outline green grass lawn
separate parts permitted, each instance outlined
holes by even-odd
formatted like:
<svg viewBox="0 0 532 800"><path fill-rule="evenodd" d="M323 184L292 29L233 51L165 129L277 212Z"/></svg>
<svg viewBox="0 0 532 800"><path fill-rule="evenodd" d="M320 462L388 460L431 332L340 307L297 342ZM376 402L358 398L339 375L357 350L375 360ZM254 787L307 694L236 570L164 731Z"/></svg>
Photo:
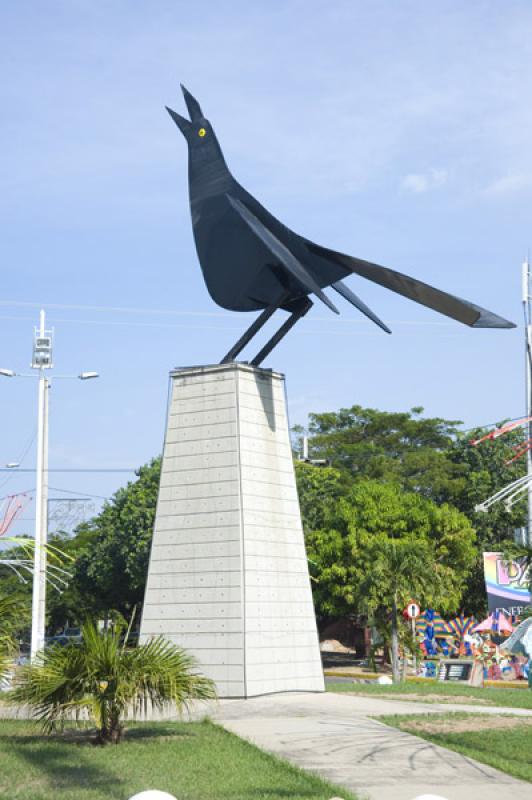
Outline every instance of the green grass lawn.
<svg viewBox="0 0 532 800"><path fill-rule="evenodd" d="M528 725L521 719L514 727L498 729L493 727L495 720L487 715L459 713L450 714L408 715L378 716L380 721L452 750L496 768L517 778L532 782L532 725ZM474 731L458 731L426 732L416 729L412 731L411 726L421 720L434 724L449 723L454 727L458 727L461 720L474 720L476 725L480 719L485 720L488 727ZM519 718L512 717L516 722Z"/></svg>
<svg viewBox="0 0 532 800"><path fill-rule="evenodd" d="M407 700L414 699L407 696L417 695L425 702L443 702L436 695L443 695L451 701L473 704L532 709L532 690L527 689L497 688L477 688L435 681L419 683L403 683L395 685L390 685L346 683L327 683L327 691L338 692L345 692L369 695L383 695L387 696L406 695L398 698Z"/></svg>
<svg viewBox="0 0 532 800"><path fill-rule="evenodd" d="M265 753L212 723L156 723L129 725L123 743L117 746L98 747L91 744L88 735L43 736L38 726L31 722L1 720L0 725L0 798L12 800L125 800L142 789L155 788L174 794L180 800L286 800L326 800L335 795L354 800L353 795Z"/></svg>

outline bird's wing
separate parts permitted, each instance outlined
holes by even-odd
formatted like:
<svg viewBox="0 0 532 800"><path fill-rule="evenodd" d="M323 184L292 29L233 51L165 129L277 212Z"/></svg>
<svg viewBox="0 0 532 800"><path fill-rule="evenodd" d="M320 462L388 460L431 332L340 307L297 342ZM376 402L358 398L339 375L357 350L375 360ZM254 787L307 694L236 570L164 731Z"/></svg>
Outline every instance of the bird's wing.
<svg viewBox="0 0 532 800"><path fill-rule="evenodd" d="M337 309L321 289L318 284L301 263L287 247L237 198L227 193L228 200L232 207L244 222L268 249L286 271L295 279L305 292L313 293L335 313L339 313Z"/></svg>
<svg viewBox="0 0 532 800"><path fill-rule="evenodd" d="M331 284L331 288L335 289L338 293L387 333L391 335L391 331L386 325L370 308L341 281Z"/></svg>
<svg viewBox="0 0 532 800"><path fill-rule="evenodd" d="M352 257L320 246L307 240L306 245L311 252L321 258L342 266L354 273L467 325L476 328L515 328L515 324L477 305L442 291L409 276L374 263Z"/></svg>

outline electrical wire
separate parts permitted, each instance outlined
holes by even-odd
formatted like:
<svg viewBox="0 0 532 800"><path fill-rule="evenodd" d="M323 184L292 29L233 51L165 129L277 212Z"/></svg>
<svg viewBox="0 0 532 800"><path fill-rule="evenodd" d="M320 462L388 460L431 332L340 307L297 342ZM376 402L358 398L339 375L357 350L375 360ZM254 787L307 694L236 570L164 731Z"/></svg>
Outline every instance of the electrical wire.
<svg viewBox="0 0 532 800"><path fill-rule="evenodd" d="M109 468L53 468L45 470L48 473L58 472L65 473L135 473L138 468L121 468L115 469ZM31 472L31 473L35 472L35 469L26 468L22 469L4 468L0 468L0 472L26 473Z"/></svg>
<svg viewBox="0 0 532 800"><path fill-rule="evenodd" d="M34 493L35 489L36 488L31 488L33 489L26 489L19 492L16 493L18 494L23 494L30 495ZM0 497L0 502L7 499L13 495L6 495L2 497Z"/></svg>
<svg viewBox="0 0 532 800"><path fill-rule="evenodd" d="M107 496L102 496L81 491L75 491L61 488L57 487L49 486L49 489L59 492L91 498L96 499L107 500L110 498Z"/></svg>
<svg viewBox="0 0 532 800"><path fill-rule="evenodd" d="M227 311L210 311L188 310L135 307L124 307L74 304L40 303L28 301L0 300L0 306L8 307L37 308L45 307L49 309L86 311L115 314L129 314L163 316L191 317L229 319ZM152 327L183 327L174 325L163 325L155 323L117 322L99 320L73 319L65 319L55 318L55 322L69 322L77 324L116 325L136 325ZM422 320L391 320L389 324L439 327L455 326L453 322L420 319ZM345 324L369 324L366 320L349 317L342 317L336 321ZM0 316L0 318L28 321L32 321L33 317L24 317ZM330 323L331 317L313 316L311 321L318 322L326 321ZM235 319L235 314L230 318Z"/></svg>
<svg viewBox="0 0 532 800"><path fill-rule="evenodd" d="M495 427L501 424L501 420L497 420L499 421L482 424L475 425L465 429L461 429L459 433L467 433L474 430L485 428ZM504 422L510 423L518 420L523 418L522 414L513 418L504 418Z"/></svg>
<svg viewBox="0 0 532 800"><path fill-rule="evenodd" d="M222 312L212 311L183 310L134 307L119 307L75 304L39 303L27 301L22 301L0 300L0 306L12 306L16 307L37 308L45 307L48 309L94 311L107 313L146 314L176 316L196 316L219 317L226 317L226 313Z"/></svg>
<svg viewBox="0 0 532 800"><path fill-rule="evenodd" d="M35 440L37 433L37 429L35 428L27 444L22 450L22 454L19 458L15 459L18 464L22 464ZM0 485L0 490L11 481L15 475L15 471L11 467L10 470L13 474L4 480Z"/></svg>
<svg viewBox="0 0 532 800"><path fill-rule="evenodd" d="M86 311L116 314L129 314L163 316L208 317L228 319L228 312L212 311L186 310L134 307L125 307L71 304L41 303L22 301L0 300L0 306L12 307L35 308L45 307L49 309ZM412 324L445 326L454 324L449 322L439 321L395 320L393 324ZM345 322L352 321L365 323L365 320L355 320L343 317L340 321ZM330 317L314 317L314 321L330 321ZM86 320L70 320L58 320L56 321L90 322ZM15 319L22 319L20 316Z"/></svg>

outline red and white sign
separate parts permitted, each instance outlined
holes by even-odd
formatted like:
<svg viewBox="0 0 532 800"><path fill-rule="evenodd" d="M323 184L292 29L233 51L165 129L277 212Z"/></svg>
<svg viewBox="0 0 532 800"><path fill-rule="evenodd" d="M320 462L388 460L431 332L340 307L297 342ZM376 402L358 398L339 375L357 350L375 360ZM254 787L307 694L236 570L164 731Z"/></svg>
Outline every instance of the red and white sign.
<svg viewBox="0 0 532 800"><path fill-rule="evenodd" d="M418 604L412 601L407 605L406 609L406 613L409 619L413 619L417 618L420 614L420 608Z"/></svg>

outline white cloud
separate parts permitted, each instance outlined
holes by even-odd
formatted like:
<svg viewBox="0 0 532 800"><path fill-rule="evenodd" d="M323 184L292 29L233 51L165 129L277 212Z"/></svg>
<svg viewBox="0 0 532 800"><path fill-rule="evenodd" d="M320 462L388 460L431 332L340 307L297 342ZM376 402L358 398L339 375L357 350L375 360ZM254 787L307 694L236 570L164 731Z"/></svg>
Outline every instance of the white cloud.
<svg viewBox="0 0 532 800"><path fill-rule="evenodd" d="M528 172L510 173L492 182L486 189L486 194L493 196L500 196L512 194L526 189L532 186L532 174Z"/></svg>
<svg viewBox="0 0 532 800"><path fill-rule="evenodd" d="M402 187L406 190L415 193L423 193L440 188L447 182L447 171L444 169L431 168L423 173L411 173L406 175L402 181Z"/></svg>

